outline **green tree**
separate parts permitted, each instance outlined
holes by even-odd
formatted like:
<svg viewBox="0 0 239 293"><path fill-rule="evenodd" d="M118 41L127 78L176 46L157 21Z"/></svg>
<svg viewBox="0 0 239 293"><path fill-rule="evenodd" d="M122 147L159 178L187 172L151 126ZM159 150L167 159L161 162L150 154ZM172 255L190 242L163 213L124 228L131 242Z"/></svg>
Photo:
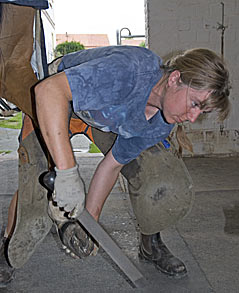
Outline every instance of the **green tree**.
<svg viewBox="0 0 239 293"><path fill-rule="evenodd" d="M144 47L145 49L146 46L145 41L142 41L139 45L140 47Z"/></svg>
<svg viewBox="0 0 239 293"><path fill-rule="evenodd" d="M72 41L70 42L67 41L63 43L57 45L55 51L56 57L62 56L69 53L74 52L85 49L84 45L79 42Z"/></svg>

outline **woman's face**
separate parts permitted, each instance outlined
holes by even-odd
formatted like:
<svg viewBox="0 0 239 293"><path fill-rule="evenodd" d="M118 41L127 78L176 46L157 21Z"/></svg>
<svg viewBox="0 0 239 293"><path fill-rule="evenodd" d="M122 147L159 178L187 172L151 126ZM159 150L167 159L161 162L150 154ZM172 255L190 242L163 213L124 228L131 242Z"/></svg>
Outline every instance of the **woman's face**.
<svg viewBox="0 0 239 293"><path fill-rule="evenodd" d="M170 76L168 80L168 85L165 94L161 100L161 108L163 112L166 121L171 124L177 123L181 123L185 121L189 121L193 123L195 122L199 115L204 111L200 109L201 103L205 101L208 97L211 91L205 90L196 90L185 85L179 85L178 81L180 82L180 71L174 71Z"/></svg>

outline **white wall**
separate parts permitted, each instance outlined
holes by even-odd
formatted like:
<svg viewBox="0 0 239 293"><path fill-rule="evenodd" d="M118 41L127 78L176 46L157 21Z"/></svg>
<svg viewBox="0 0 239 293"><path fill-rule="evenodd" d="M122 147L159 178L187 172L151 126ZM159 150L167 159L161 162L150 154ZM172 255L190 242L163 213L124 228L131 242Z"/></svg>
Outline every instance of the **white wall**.
<svg viewBox="0 0 239 293"><path fill-rule="evenodd" d="M195 47L205 47L215 50L219 55L221 52L221 32L218 28L218 23L222 23L222 6L221 1L209 0L172 0L168 1L150 0L145 0L146 16L146 32L148 47L159 55L164 56L176 50L182 50ZM205 118L200 120L194 124L185 123L187 133L193 144L195 154L200 155L234 154L239 152L239 120L238 116L239 104L239 99L238 95L239 89L239 0L223 0L225 14L224 23L226 27L225 31L224 46L224 57L228 66L231 76L232 87L231 94L231 112L228 118L221 124L216 122L212 119L214 115L210 114Z"/></svg>
<svg viewBox="0 0 239 293"><path fill-rule="evenodd" d="M44 29L45 37L46 52L47 58L47 62L49 63L55 58L54 53L54 49L56 45L55 23L54 10L54 0L49 0L49 8L46 10L42 10L41 12Z"/></svg>

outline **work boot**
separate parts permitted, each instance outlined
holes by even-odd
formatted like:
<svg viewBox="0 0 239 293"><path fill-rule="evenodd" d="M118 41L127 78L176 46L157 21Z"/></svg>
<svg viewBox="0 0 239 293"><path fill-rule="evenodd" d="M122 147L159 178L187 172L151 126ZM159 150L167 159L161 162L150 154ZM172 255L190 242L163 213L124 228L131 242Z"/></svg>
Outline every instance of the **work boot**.
<svg viewBox="0 0 239 293"><path fill-rule="evenodd" d="M160 236L160 233L149 235L145 235L141 234L141 237L139 249L139 258L142 260L153 263L156 267L159 270L163 273L169 276L176 278L181 278L187 275L187 270L183 262L174 256L172 254L163 242Z"/></svg>
<svg viewBox="0 0 239 293"><path fill-rule="evenodd" d="M14 270L9 264L7 258L7 238L3 237L4 238L0 239L0 288L4 288L5 287L10 283L13 278Z"/></svg>

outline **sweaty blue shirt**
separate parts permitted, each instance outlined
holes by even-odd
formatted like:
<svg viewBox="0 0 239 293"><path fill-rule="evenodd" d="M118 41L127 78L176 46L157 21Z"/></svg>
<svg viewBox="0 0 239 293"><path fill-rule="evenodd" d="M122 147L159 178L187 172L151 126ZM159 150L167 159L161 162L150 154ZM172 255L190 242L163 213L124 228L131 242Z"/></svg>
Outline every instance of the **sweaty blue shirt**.
<svg viewBox="0 0 239 293"><path fill-rule="evenodd" d="M64 56L58 68L58 71L65 71L72 92L73 106L74 110L78 116L88 124L104 131L110 131L118 134L117 138L113 146L112 151L114 157L120 164L125 164L136 158L142 151L150 147L163 140L168 136L174 125L166 123L163 118L159 110L151 119L147 121L145 115L145 110L146 104L152 89L162 76L162 72L160 68L161 59L151 51L142 47L128 46L110 46L94 49L84 50L69 54Z"/></svg>

